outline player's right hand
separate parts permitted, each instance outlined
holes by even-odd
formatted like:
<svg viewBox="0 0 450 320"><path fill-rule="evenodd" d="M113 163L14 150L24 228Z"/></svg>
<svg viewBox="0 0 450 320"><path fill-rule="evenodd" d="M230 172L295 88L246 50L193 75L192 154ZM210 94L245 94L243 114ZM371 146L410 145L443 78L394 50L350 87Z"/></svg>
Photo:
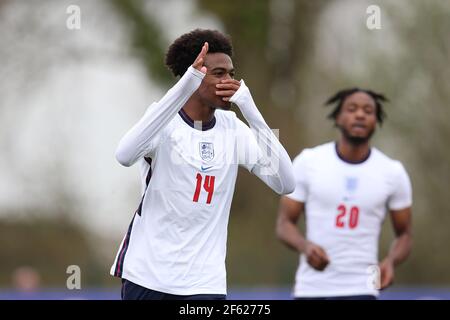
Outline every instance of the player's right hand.
<svg viewBox="0 0 450 320"><path fill-rule="evenodd" d="M233 95L239 90L240 86L240 81L233 79L224 79L218 84L216 86L217 92L216 90L216 95L222 97L222 100L228 102Z"/></svg>
<svg viewBox="0 0 450 320"><path fill-rule="evenodd" d="M199 54L192 65L192 67L200 71L205 74L207 73L207 68L208 67L204 66L204 61L209 48L209 46L208 42L205 42L200 53Z"/></svg>
<svg viewBox="0 0 450 320"><path fill-rule="evenodd" d="M307 260L308 264L312 266L315 270L322 271L324 270L329 263L329 259L324 249L321 247L311 242L307 242L305 249L305 253Z"/></svg>

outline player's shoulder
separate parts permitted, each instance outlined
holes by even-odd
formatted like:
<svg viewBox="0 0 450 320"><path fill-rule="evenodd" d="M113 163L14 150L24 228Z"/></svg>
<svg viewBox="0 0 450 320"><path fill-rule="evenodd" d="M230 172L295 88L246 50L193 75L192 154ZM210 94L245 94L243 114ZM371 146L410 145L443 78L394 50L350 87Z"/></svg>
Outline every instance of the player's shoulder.
<svg viewBox="0 0 450 320"><path fill-rule="evenodd" d="M334 142L328 142L323 144L312 147L304 148L294 159L294 164L297 163L312 163L317 162L318 159L329 159L330 153L331 155L334 151Z"/></svg>
<svg viewBox="0 0 450 320"><path fill-rule="evenodd" d="M372 147L372 154L374 161L378 167L397 173L405 170L403 165L402 162L389 156L380 150L374 147Z"/></svg>
<svg viewBox="0 0 450 320"><path fill-rule="evenodd" d="M216 121L220 126L228 128L244 127L248 128L248 127L244 122L239 119L234 111L224 110L217 109L215 112Z"/></svg>
<svg viewBox="0 0 450 320"><path fill-rule="evenodd" d="M334 152L334 142L328 142L323 144L312 147L304 148L297 156L297 157L304 158L312 158L319 157L325 154L328 154Z"/></svg>
<svg viewBox="0 0 450 320"><path fill-rule="evenodd" d="M215 117L218 118L225 119L233 121L237 118L236 114L234 111L228 110L216 109L214 115L215 113Z"/></svg>

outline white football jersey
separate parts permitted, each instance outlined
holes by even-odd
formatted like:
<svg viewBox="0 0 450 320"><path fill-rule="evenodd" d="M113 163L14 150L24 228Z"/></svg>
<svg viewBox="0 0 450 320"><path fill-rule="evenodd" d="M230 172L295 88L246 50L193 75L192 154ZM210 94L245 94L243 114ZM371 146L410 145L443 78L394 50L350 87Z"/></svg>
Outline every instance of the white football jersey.
<svg viewBox="0 0 450 320"><path fill-rule="evenodd" d="M143 192L144 196L122 245L112 269L113 274L145 287L172 294L185 295L208 293L213 294L225 294L226 282L225 261L228 219L239 163L252 170L252 160L256 162L259 149L249 129L236 116L234 112L217 110L211 123L203 123L203 130L194 129L194 124L182 110L162 132L152 153L140 160L141 178L144 188ZM238 141L251 141L247 160L238 158Z"/></svg>
<svg viewBox="0 0 450 320"><path fill-rule="evenodd" d="M141 170L142 200L123 240L111 270L112 275L123 278L149 289L177 295L212 294L226 294L226 274L225 265L228 219L239 165L243 166L258 177L276 192L283 194L291 193L295 187L292 164L288 155L265 122L252 99L249 90L242 80L239 90L229 100L237 104L251 127L263 135L262 140L231 111L216 110L213 119L208 123L193 122L182 108L191 95L199 86L204 75L191 67L177 84L158 102L150 106L144 116L122 139L116 152L116 157L121 164L129 166L138 161Z"/></svg>
<svg viewBox="0 0 450 320"><path fill-rule="evenodd" d="M361 163L349 163L340 158L336 149L336 143L332 142L310 149L305 149L293 161L296 180L296 190L287 197L305 203L306 239L324 248L331 262L324 271L317 271L308 264L305 256L301 254L294 292L294 297L324 297L358 295L379 295L376 286L378 258L378 242L382 223L388 210L400 210L412 206L412 193L409 177L401 163L391 159L375 148L371 148L370 156Z"/></svg>

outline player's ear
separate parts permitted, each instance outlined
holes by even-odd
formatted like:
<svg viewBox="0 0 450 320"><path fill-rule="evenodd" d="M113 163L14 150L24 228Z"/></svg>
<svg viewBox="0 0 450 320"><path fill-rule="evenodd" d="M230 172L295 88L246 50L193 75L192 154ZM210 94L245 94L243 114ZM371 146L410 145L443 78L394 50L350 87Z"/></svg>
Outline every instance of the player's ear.
<svg viewBox="0 0 450 320"><path fill-rule="evenodd" d="M337 114L336 116L335 114L334 121L334 127L338 128L340 123L339 122L339 114Z"/></svg>

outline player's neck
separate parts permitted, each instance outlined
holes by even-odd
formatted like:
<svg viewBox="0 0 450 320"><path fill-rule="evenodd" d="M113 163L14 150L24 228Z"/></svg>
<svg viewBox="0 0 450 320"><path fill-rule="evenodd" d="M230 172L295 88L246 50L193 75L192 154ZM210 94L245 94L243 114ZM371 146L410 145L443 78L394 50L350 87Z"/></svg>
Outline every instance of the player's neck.
<svg viewBox="0 0 450 320"><path fill-rule="evenodd" d="M369 158L370 152L370 146L369 141L359 144L355 144L349 141L344 138L342 138L337 141L336 150L340 158L347 162L354 163L359 163L363 162Z"/></svg>
<svg viewBox="0 0 450 320"><path fill-rule="evenodd" d="M206 105L200 103L195 99L191 99L194 97L191 97L184 106L183 109L188 116L194 121L208 122L212 120L214 116L214 112L216 110Z"/></svg>

